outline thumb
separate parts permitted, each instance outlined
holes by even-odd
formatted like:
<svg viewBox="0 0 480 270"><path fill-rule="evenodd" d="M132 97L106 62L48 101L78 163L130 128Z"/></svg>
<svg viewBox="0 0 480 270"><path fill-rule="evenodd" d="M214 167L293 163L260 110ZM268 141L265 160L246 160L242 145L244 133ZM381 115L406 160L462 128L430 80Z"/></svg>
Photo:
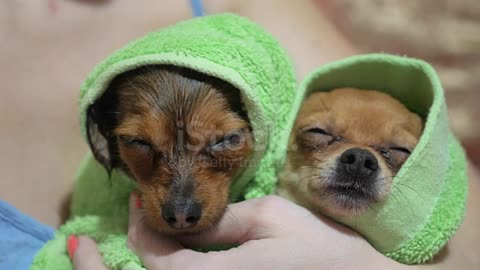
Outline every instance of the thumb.
<svg viewBox="0 0 480 270"><path fill-rule="evenodd" d="M252 199L229 205L223 217L218 224L218 225L210 230L197 235L179 237L179 241L184 245L192 248L212 245L235 244L242 244L251 240L256 240L276 237L280 232L279 214L287 207L284 203L290 203L285 200L277 196L267 196L262 198Z"/></svg>
<svg viewBox="0 0 480 270"><path fill-rule="evenodd" d="M87 237L80 236L75 242L77 242L75 247L71 254L75 270L108 270L104 265L96 244L93 240ZM69 237L69 242L76 238L72 238L73 236Z"/></svg>
<svg viewBox="0 0 480 270"><path fill-rule="evenodd" d="M132 192L130 195L129 202L129 220L128 225L129 223L129 228L137 224L139 224L142 219L142 208L143 202L140 194L136 192Z"/></svg>

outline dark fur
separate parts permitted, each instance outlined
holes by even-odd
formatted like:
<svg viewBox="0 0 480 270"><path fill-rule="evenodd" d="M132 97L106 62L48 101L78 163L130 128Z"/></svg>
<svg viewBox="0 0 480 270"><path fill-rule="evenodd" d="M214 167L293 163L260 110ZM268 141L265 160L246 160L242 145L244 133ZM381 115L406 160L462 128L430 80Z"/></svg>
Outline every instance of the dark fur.
<svg viewBox="0 0 480 270"><path fill-rule="evenodd" d="M224 81L184 68L157 65L143 67L120 75L114 79L105 93L97 102L88 109L88 140L93 153L98 161L110 172L114 169L121 169L136 179L141 192L147 220L154 228L166 233L189 233L204 230L215 224L223 214L228 201L229 188L231 181L240 170L242 162L250 156L252 134L237 89ZM165 211L180 211L193 207L201 207L201 218L195 226L187 229L173 228L166 223Z"/></svg>

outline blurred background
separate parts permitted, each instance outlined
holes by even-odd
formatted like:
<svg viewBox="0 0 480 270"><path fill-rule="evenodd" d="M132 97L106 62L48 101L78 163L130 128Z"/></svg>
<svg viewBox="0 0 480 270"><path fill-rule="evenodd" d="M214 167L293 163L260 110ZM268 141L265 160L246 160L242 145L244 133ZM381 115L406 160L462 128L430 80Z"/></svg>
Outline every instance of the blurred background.
<svg viewBox="0 0 480 270"><path fill-rule="evenodd" d="M450 124L455 133L461 140L467 151L470 158L476 165L480 167L480 0L433 0L411 1L381 0L360 1L344 0L332 0L330 1L318 1L326 10L329 17L348 40L357 45L365 52L386 52L420 58L426 60L432 64L440 75L446 94L450 117Z"/></svg>
<svg viewBox="0 0 480 270"><path fill-rule="evenodd" d="M0 0L0 198L9 202L21 210L45 223L56 226L60 223L59 208L72 188L77 168L88 149L79 132L76 104L80 85L94 65L128 42L158 28L192 17L191 1L181 0ZM299 79L319 65L354 54L365 52L387 52L421 58L431 62L439 73L446 91L452 128L467 149L470 158L480 167L480 4L478 0L433 0L411 1L385 0L355 1L349 0L204 0L205 11L210 14L228 11L246 16L263 26L279 39L292 56L296 65Z"/></svg>

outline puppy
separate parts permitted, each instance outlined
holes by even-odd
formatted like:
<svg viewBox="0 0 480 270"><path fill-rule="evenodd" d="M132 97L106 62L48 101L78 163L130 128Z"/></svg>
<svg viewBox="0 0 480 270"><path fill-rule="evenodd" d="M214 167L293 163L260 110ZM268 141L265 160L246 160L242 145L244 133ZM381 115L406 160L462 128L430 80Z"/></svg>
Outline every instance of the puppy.
<svg viewBox="0 0 480 270"><path fill-rule="evenodd" d="M291 135L287 163L285 169L280 175L279 194L312 210L336 217L341 217L359 215L375 203L385 200L389 194L393 178L415 147L423 130L423 122L419 116L411 112L397 100L384 93L350 88L343 88L327 92L319 92L311 94L302 105Z"/></svg>
<svg viewBox="0 0 480 270"><path fill-rule="evenodd" d="M230 183L241 170L241 164L248 159L252 151L252 135L246 114L242 109L239 91L224 81L184 68L160 65L142 67L122 74L114 79L107 90L88 110L87 132L90 146L96 159L110 172L114 169L119 169L136 180L141 193L147 224L163 233L172 234L196 233L208 229L217 223L224 213L228 202Z"/></svg>

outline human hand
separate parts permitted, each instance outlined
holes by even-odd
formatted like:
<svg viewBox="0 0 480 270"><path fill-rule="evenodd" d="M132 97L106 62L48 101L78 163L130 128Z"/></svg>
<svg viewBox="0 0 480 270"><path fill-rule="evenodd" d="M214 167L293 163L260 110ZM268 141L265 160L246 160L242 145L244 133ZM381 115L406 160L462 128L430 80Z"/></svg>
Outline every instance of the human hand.
<svg viewBox="0 0 480 270"><path fill-rule="evenodd" d="M68 253L73 263L75 270L108 270L103 264L102 259L97 247L96 243L91 239L87 237L83 236L77 237L78 236L70 235L67 241L67 247Z"/></svg>
<svg viewBox="0 0 480 270"><path fill-rule="evenodd" d="M403 269L408 267L390 260L376 251L364 240L353 232L322 217L317 217L305 209L277 196L267 196L230 205L224 217L215 229L199 235L183 237L178 241L166 236L160 235L151 229L143 222L141 209L134 206L139 204L132 197L131 202L128 238L128 245L142 260L148 270L183 269L324 269ZM92 240L80 237L80 243L73 260L77 270L105 270ZM200 247L236 243L241 246L228 250L204 253L194 251L185 247ZM82 263L86 259L90 264ZM86 247L82 249L84 242Z"/></svg>

